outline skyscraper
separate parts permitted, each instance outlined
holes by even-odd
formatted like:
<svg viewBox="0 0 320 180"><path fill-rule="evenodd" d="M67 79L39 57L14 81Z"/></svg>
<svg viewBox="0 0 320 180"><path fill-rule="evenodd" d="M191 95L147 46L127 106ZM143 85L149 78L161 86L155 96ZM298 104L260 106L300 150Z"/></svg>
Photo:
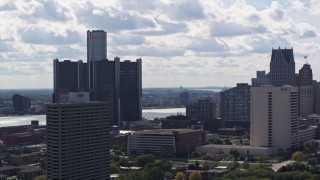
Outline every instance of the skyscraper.
<svg viewBox="0 0 320 180"><path fill-rule="evenodd" d="M16 113L18 113L29 109L31 105L30 102L30 98L26 96L23 96L19 94L14 94L12 97L12 105Z"/></svg>
<svg viewBox="0 0 320 180"><path fill-rule="evenodd" d="M252 78L251 81L253 83L251 83L253 87L259 87L263 85L270 85L270 81L267 77L265 71L258 71L257 70L256 75L257 73L256 78Z"/></svg>
<svg viewBox="0 0 320 180"><path fill-rule="evenodd" d="M280 46L279 49L272 49L272 52L270 64L270 76L271 84L275 86L280 87L284 85L289 85L294 86L296 85L295 70L295 63L294 58L293 49L280 49Z"/></svg>
<svg viewBox="0 0 320 180"><path fill-rule="evenodd" d="M302 65L304 66L299 70L299 81L298 86L312 86L313 84L313 75L312 70L310 65L306 63L306 64Z"/></svg>
<svg viewBox="0 0 320 180"><path fill-rule="evenodd" d="M246 83L238 83L236 87L226 90L220 94L220 113L222 126L231 128L235 126L240 126L244 128L249 128L250 126L250 88L251 86Z"/></svg>
<svg viewBox="0 0 320 180"><path fill-rule="evenodd" d="M73 62L69 60L59 61L58 59L54 59L53 63L54 65L53 71L54 83L53 102L56 103L61 102L65 102L69 99L67 98L69 92L84 91L88 91L87 86L88 82L87 71L88 70L87 63L83 63L81 60L77 62Z"/></svg>
<svg viewBox="0 0 320 180"><path fill-rule="evenodd" d="M303 66L299 71L299 77L297 83L297 84L299 88L299 115L304 118L307 118L307 116L313 113L314 107L314 103L313 101L317 99L315 98L314 100L313 90L314 92L313 81L313 77L312 70L310 65L306 63Z"/></svg>
<svg viewBox="0 0 320 180"><path fill-rule="evenodd" d="M298 87L284 86L282 87L252 87L250 91L251 91L251 132L250 130L251 143L249 143L253 146L261 146L283 148L283 149L296 147L298 143Z"/></svg>
<svg viewBox="0 0 320 180"><path fill-rule="evenodd" d="M107 34L105 31L101 30L93 30L92 32L88 30L87 33L87 58L88 68L89 84L89 88L90 92L92 90L94 85L93 84L93 62L94 62L107 59Z"/></svg>
<svg viewBox="0 0 320 180"><path fill-rule="evenodd" d="M124 122L128 122L140 120L142 119L142 105L141 101L142 95L142 68L141 59L137 59L136 62L133 62L126 60L124 62L120 62L120 109L121 115L120 113L121 121Z"/></svg>
<svg viewBox="0 0 320 180"><path fill-rule="evenodd" d="M110 104L107 102L89 102L89 97L88 93L78 92L80 93L70 93L68 97L72 103L66 102L68 103L48 104L47 107L47 167L48 168L47 173L48 180L59 180L66 179L70 180L87 179L109 179L110 175L109 168L109 131L110 109Z"/></svg>

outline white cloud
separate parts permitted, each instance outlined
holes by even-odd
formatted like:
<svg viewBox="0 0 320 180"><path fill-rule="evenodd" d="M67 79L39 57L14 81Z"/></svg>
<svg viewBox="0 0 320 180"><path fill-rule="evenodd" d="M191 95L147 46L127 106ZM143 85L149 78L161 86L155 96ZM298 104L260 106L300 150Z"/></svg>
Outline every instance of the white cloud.
<svg viewBox="0 0 320 180"><path fill-rule="evenodd" d="M319 69L320 65L317 61L320 57L319 32L320 0L266 1L230 0L204 0L198 1L180 0L176 1L168 0L153 1L123 0L79 0L39 0L17 1L1 0L0 5L0 76L1 84L0 88L34 88L41 87L52 88L52 58L77 60L81 59L86 60L86 30L102 29L108 32L108 58L119 56L123 59L134 59L142 57L143 61L143 85L147 87L154 86L207 86L211 85L222 86L233 86L238 82L249 82L256 70L269 70L268 66L272 47L289 47L293 46L298 70L303 63L303 54L310 54L309 62L313 69ZM320 72L314 70L315 79L320 76Z"/></svg>

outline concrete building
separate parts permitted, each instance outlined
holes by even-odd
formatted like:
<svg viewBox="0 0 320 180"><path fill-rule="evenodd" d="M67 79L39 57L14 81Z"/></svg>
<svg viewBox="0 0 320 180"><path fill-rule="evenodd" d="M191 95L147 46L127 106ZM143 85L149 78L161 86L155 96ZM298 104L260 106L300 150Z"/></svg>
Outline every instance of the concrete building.
<svg viewBox="0 0 320 180"><path fill-rule="evenodd" d="M31 105L30 102L30 98L26 96L23 96L19 94L14 94L12 97L12 105L16 113L22 112L27 110L30 109Z"/></svg>
<svg viewBox="0 0 320 180"><path fill-rule="evenodd" d="M297 147L298 143L298 87L284 86L282 87L252 87L250 91L251 91L251 130L250 134L251 140L250 145L255 146L274 147L286 149L287 148L293 148Z"/></svg>
<svg viewBox="0 0 320 180"><path fill-rule="evenodd" d="M296 86L295 67L295 63L294 58L293 49L280 49L280 46L279 49L272 49L272 52L270 64L270 76L271 84L274 86L280 87L286 85Z"/></svg>
<svg viewBox="0 0 320 180"><path fill-rule="evenodd" d="M128 155L136 154L137 155L141 155L147 153L151 153L156 156L167 157L175 157L173 156L182 157L187 157L190 153L194 151L197 146L202 146L205 142L205 134L202 130L180 129L173 130L173 129L162 129L158 130L149 130L137 131L133 133L128 135L127 152Z"/></svg>
<svg viewBox="0 0 320 180"><path fill-rule="evenodd" d="M48 165L47 176L49 180L62 179L74 180L79 179L109 179L110 175L109 168L109 132L110 110L110 104L107 102L83 102L83 100L79 100L80 103L71 103L49 104L47 106L47 161ZM81 99L87 96L82 92L78 92L75 97Z"/></svg>
<svg viewBox="0 0 320 180"><path fill-rule="evenodd" d="M250 88L251 86L246 83L238 83L236 87L226 90L220 94L220 102L221 122L221 126L224 127L229 128L233 128L234 126L238 126L249 129L250 127Z"/></svg>
<svg viewBox="0 0 320 180"><path fill-rule="evenodd" d="M305 128L303 128L298 130L298 139L299 145L303 145L304 143L305 142L306 142L313 139L313 140L316 139L316 132L317 126L309 126Z"/></svg>
<svg viewBox="0 0 320 180"><path fill-rule="evenodd" d="M318 114L311 114L309 115L308 116L308 120L312 122L310 123L315 126L320 123L320 115Z"/></svg>
<svg viewBox="0 0 320 180"><path fill-rule="evenodd" d="M313 100L314 96L313 95L313 86L299 86L299 116L304 117L302 118L307 118L308 116L308 115L312 114L314 109L313 106L314 105Z"/></svg>
<svg viewBox="0 0 320 180"><path fill-rule="evenodd" d="M164 129L190 129L192 125L196 125L198 121L199 120L191 118L191 116L177 115L172 115L167 117L161 121L161 128Z"/></svg>
<svg viewBox="0 0 320 180"><path fill-rule="evenodd" d="M270 84L270 79L267 78L265 71L257 71L256 74L256 78L252 78L251 81L251 85L254 87L259 87L263 85L270 85L271 83Z"/></svg>

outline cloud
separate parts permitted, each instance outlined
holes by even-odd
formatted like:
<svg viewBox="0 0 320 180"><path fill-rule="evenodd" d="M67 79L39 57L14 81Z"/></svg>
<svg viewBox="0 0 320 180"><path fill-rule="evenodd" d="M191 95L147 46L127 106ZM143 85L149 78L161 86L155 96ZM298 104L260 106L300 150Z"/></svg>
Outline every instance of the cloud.
<svg viewBox="0 0 320 180"><path fill-rule="evenodd" d="M65 35L60 35L53 31L49 31L49 32L44 29L41 29L36 27L34 28L30 28L22 30L19 32L23 41L26 43L37 44L71 44L80 42L84 37L81 36L78 32L74 31L66 30Z"/></svg>
<svg viewBox="0 0 320 180"><path fill-rule="evenodd" d="M302 35L302 38L310 38L317 37L317 35L315 31L311 30L305 30Z"/></svg>
<svg viewBox="0 0 320 180"><path fill-rule="evenodd" d="M217 39L212 37L210 38L193 38L191 42L192 43L185 48L188 50L192 50L198 52L223 52L228 50L228 49L227 45L223 42L215 40Z"/></svg>

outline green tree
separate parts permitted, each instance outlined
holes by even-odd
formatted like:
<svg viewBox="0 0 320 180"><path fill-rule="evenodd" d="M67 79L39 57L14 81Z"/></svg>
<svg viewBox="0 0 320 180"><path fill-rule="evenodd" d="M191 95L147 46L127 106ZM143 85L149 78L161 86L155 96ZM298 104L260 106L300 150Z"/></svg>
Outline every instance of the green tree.
<svg viewBox="0 0 320 180"><path fill-rule="evenodd" d="M200 153L196 152L192 152L191 154L191 158L200 158L201 154L200 156Z"/></svg>
<svg viewBox="0 0 320 180"><path fill-rule="evenodd" d="M218 140L215 140L213 144L223 144L223 143L220 139L216 139Z"/></svg>
<svg viewBox="0 0 320 180"><path fill-rule="evenodd" d="M245 169L249 169L250 168L250 164L248 162L244 162L242 165L242 168Z"/></svg>
<svg viewBox="0 0 320 180"><path fill-rule="evenodd" d="M155 162L155 159L153 155L149 154L145 155L138 156L135 160L134 165L140 167L144 167L146 164Z"/></svg>
<svg viewBox="0 0 320 180"><path fill-rule="evenodd" d="M173 178L173 174L169 172L166 172L164 175L164 179L167 180L172 180Z"/></svg>
<svg viewBox="0 0 320 180"><path fill-rule="evenodd" d="M200 173L198 172L194 172L190 174L189 179L190 180L201 180L202 178Z"/></svg>
<svg viewBox="0 0 320 180"><path fill-rule="evenodd" d="M120 169L115 165L113 163L110 167L110 173L113 174L117 174L121 173Z"/></svg>
<svg viewBox="0 0 320 180"><path fill-rule="evenodd" d="M209 160L213 161L214 159L211 155L207 154L206 154L202 156L202 159L205 160Z"/></svg>
<svg viewBox="0 0 320 180"><path fill-rule="evenodd" d="M292 159L296 161L302 161L304 156L303 157L303 153L299 151L296 151L296 152L292 154Z"/></svg>
<svg viewBox="0 0 320 180"><path fill-rule="evenodd" d="M309 158L308 161L307 161L309 165L314 166L315 166L317 162L317 158Z"/></svg>
<svg viewBox="0 0 320 180"><path fill-rule="evenodd" d="M129 166L129 160L126 158L120 158L119 162L118 162L120 166L127 167Z"/></svg>
<svg viewBox="0 0 320 180"><path fill-rule="evenodd" d="M235 149L231 149L229 153L231 155L237 160L238 160L238 158L240 155L240 153Z"/></svg>
<svg viewBox="0 0 320 180"><path fill-rule="evenodd" d="M224 140L226 145L232 145L231 141L229 141L231 140L227 138Z"/></svg>
<svg viewBox="0 0 320 180"><path fill-rule="evenodd" d="M181 172L177 172L175 178L177 180L185 180L186 178L185 174Z"/></svg>
<svg viewBox="0 0 320 180"><path fill-rule="evenodd" d="M285 159L287 155L286 155L285 151L281 148L277 149L277 150L276 154L277 158L281 159Z"/></svg>

